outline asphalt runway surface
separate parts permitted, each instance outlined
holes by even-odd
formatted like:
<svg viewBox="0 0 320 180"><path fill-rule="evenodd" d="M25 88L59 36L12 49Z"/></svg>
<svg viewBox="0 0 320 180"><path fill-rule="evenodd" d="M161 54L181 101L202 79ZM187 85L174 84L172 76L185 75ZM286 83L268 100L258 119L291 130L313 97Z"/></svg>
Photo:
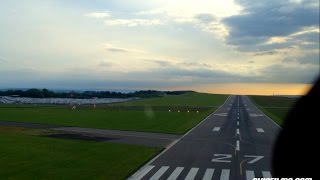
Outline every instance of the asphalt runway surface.
<svg viewBox="0 0 320 180"><path fill-rule="evenodd" d="M181 137L180 135L157 133L140 132L130 131L113 130L103 129L84 128L76 127L64 127L55 125L51 125L38 123L18 122L4 121L0 121L0 126L6 126L27 128L46 129L54 131L46 136L48 137L66 139L71 139L91 141L108 142L127 144L138 145L142 145L152 147L157 147L164 148L168 146L173 142Z"/></svg>
<svg viewBox="0 0 320 180"><path fill-rule="evenodd" d="M281 128L254 106L246 96L230 96L220 108L209 116L175 143L145 165L132 175L129 179L152 179L185 179L189 180L194 179L202 179L207 180L211 179L218 180L251 180L255 177L271 178L273 174L271 164L273 145Z"/></svg>

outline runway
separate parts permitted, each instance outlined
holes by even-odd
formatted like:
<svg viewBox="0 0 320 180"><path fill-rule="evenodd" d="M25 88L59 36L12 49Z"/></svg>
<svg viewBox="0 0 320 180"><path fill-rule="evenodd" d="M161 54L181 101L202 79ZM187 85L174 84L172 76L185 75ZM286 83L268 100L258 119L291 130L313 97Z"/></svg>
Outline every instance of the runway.
<svg viewBox="0 0 320 180"><path fill-rule="evenodd" d="M249 98L245 96L230 96L220 108L205 119L201 123L178 140L174 145L167 149L136 172L129 179L195 179L236 180L251 180L255 177L263 177L265 178L272 177L271 161L273 144L281 128L277 125L250 102Z"/></svg>

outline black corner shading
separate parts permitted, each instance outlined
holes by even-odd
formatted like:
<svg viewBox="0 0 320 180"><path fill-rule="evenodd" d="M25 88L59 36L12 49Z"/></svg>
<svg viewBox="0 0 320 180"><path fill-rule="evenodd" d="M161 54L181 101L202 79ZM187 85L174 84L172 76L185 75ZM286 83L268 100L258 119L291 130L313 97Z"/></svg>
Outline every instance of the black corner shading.
<svg viewBox="0 0 320 180"><path fill-rule="evenodd" d="M318 146L319 140L317 137L319 137L317 130L320 127L316 125L320 119L319 115L320 111L319 105L320 101L320 76L319 78L313 87L308 93L300 99L292 110L288 115L284 123L283 128L278 137L274 151L273 159L274 177L298 178L312 178L314 179L318 162L319 152Z"/></svg>

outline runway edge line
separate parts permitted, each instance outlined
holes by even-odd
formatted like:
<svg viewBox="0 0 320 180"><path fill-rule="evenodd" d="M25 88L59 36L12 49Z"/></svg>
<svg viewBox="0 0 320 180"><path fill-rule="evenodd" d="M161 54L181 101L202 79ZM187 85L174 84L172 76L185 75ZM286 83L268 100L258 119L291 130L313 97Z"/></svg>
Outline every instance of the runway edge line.
<svg viewBox="0 0 320 180"><path fill-rule="evenodd" d="M148 166L159 157L167 151L182 139L205 121L216 112L222 107L224 106L231 96L230 94L227 99L225 101L220 107L210 114L204 119L200 122L194 127L191 129L181 137L170 144L161 152L140 168L133 174L128 178L126 179L129 180L134 180L134 178L136 175L136 173L138 173L146 167Z"/></svg>

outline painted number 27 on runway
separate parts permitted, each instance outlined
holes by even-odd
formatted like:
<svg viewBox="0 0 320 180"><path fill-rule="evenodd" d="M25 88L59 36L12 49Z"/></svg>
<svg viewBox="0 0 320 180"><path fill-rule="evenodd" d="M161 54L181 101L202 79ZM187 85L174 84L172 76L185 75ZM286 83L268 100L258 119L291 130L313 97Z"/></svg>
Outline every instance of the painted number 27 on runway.
<svg viewBox="0 0 320 180"><path fill-rule="evenodd" d="M215 157L217 158L212 159L212 162L221 162L230 163L231 161L232 160L228 160L226 159L231 159L232 157L232 155L230 154L214 154L214 158Z"/></svg>
<svg viewBox="0 0 320 180"><path fill-rule="evenodd" d="M214 157L216 157L212 159L212 162L229 163L231 163L231 161L232 155L230 154L214 154ZM244 155L245 158L249 158L251 160L247 162L249 163L247 164L252 164L258 161L264 157L265 156L260 156L248 155Z"/></svg>

